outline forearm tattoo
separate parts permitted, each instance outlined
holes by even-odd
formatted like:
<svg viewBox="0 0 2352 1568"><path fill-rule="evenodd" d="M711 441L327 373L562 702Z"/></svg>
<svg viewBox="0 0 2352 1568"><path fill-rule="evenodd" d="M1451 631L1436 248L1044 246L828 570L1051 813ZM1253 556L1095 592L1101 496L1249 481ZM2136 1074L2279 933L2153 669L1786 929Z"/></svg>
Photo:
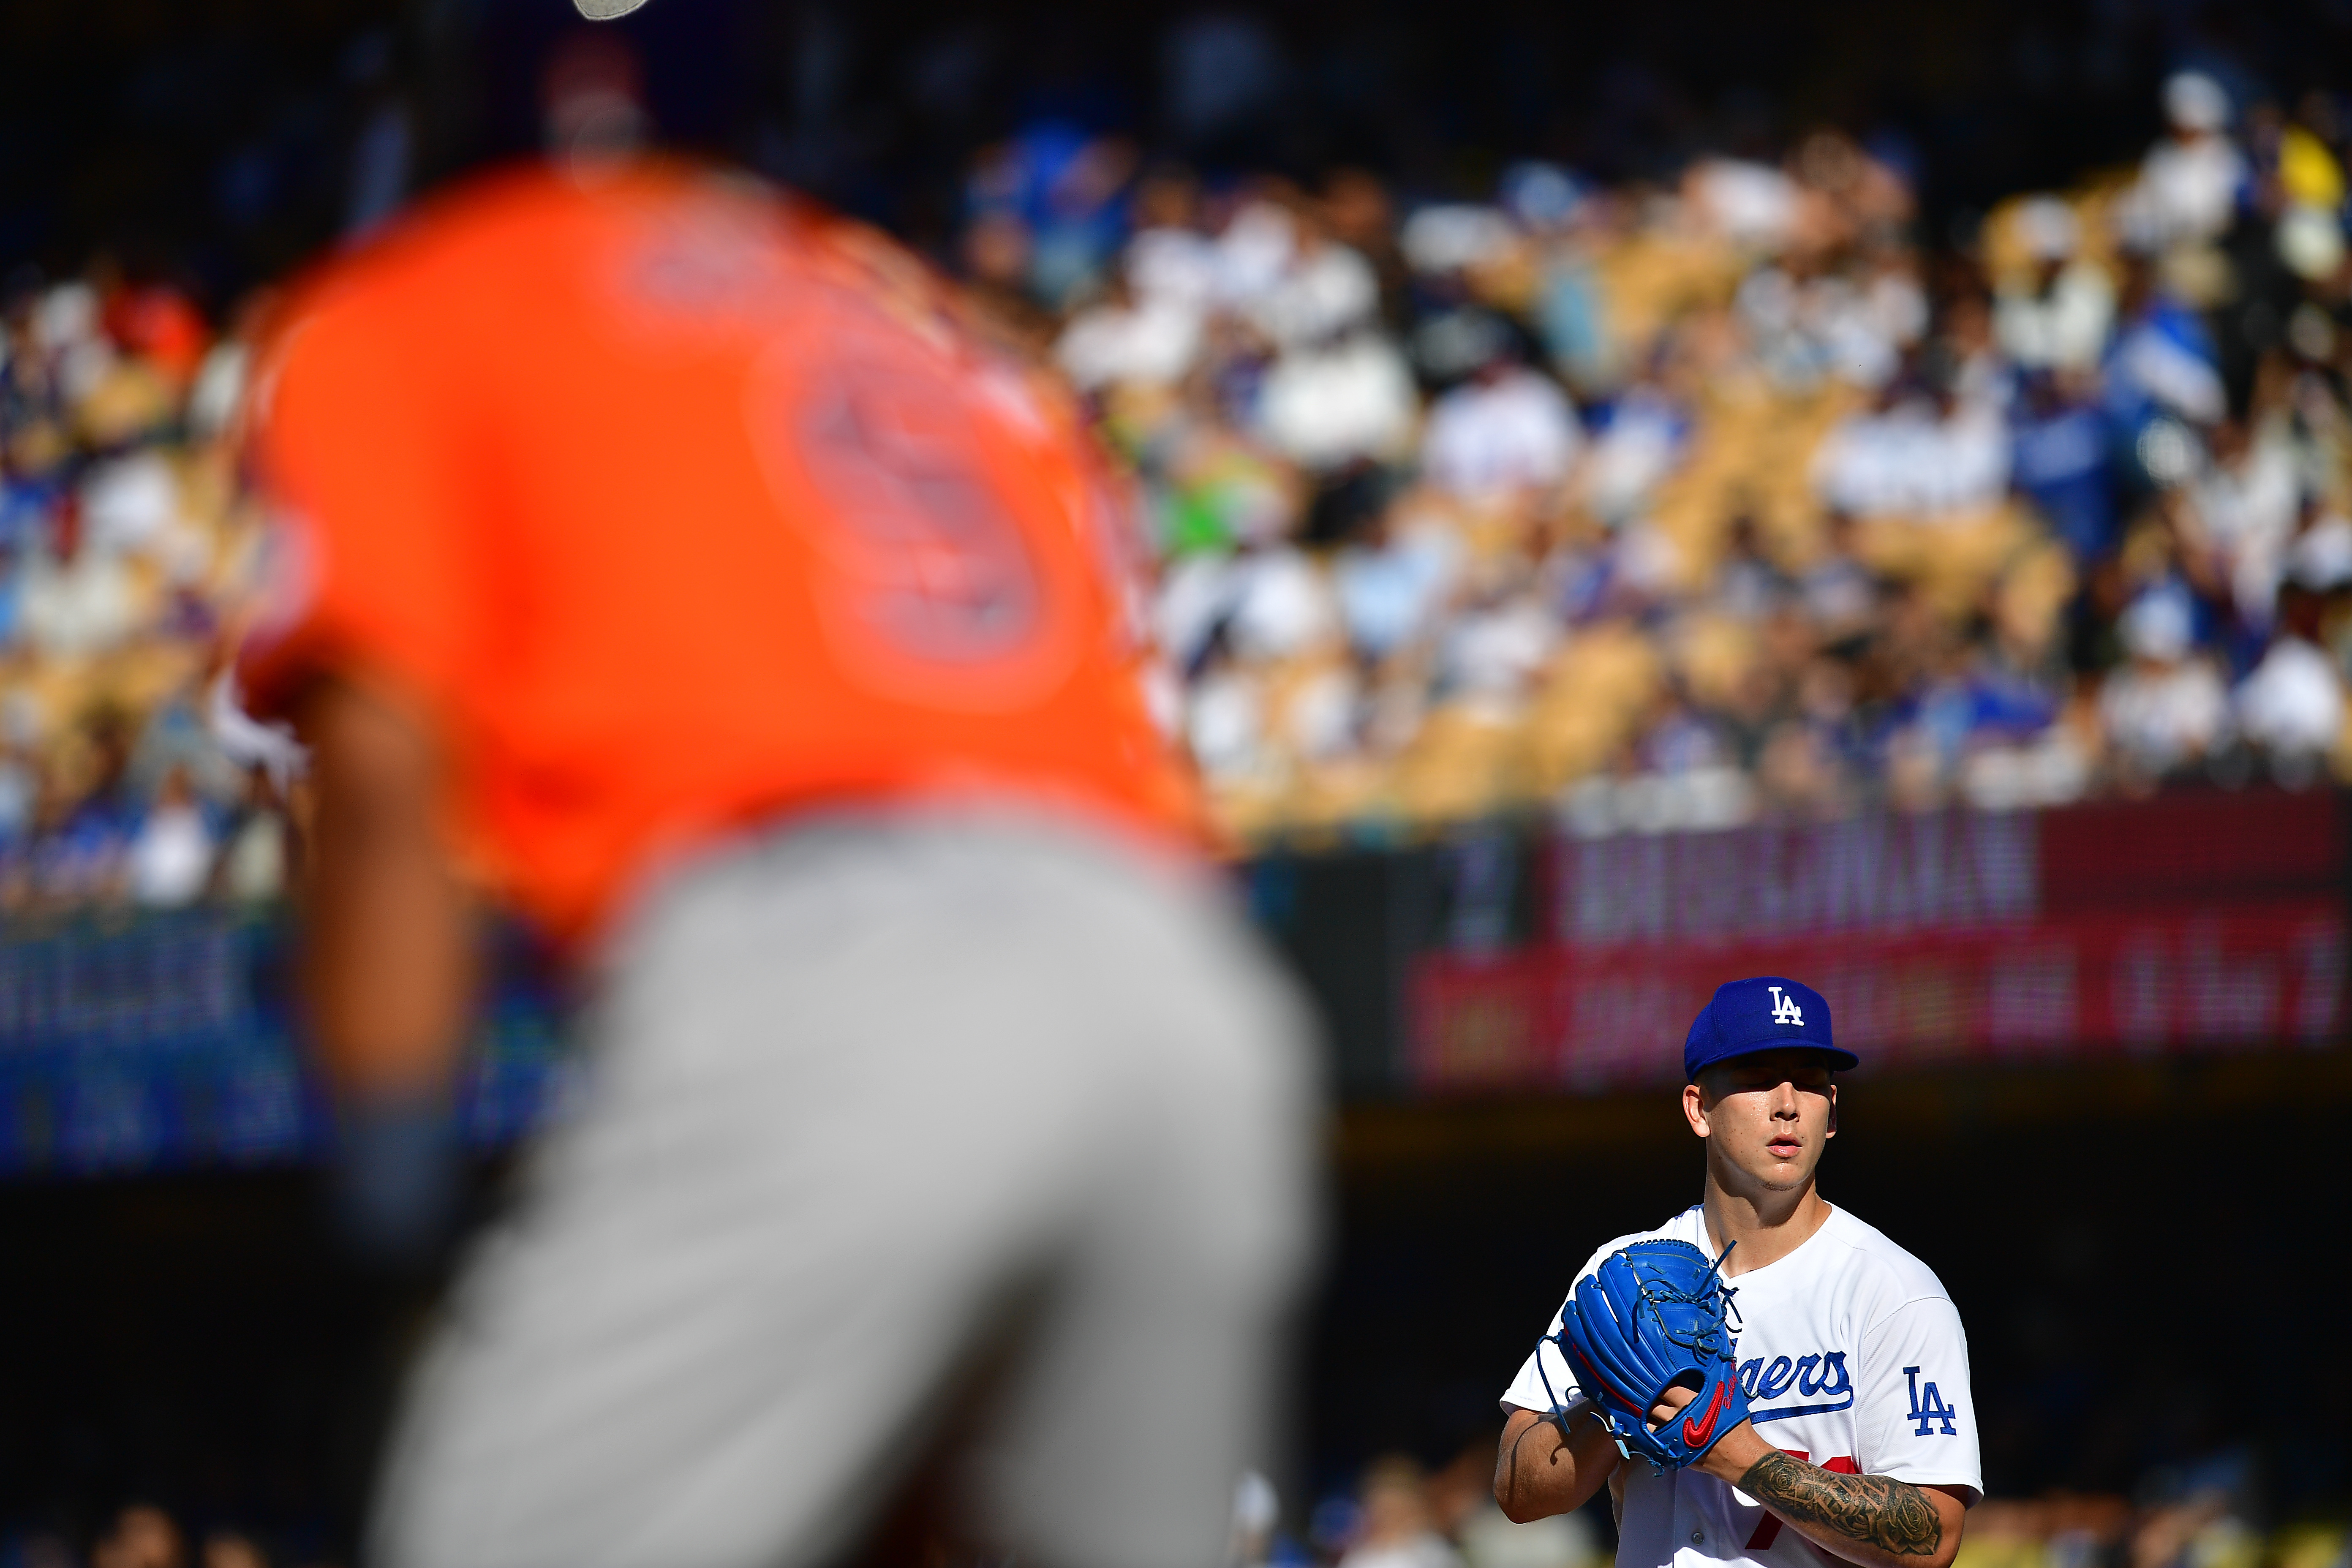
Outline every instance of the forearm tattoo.
<svg viewBox="0 0 2352 1568"><path fill-rule="evenodd" d="M1895 1556L1933 1556L1941 1544L1942 1524L1934 1505L1919 1488L1887 1476L1843 1474L1823 1469L1775 1451L1763 1456L1744 1475L1738 1487L1794 1521L1818 1525L1850 1540L1874 1546Z"/></svg>

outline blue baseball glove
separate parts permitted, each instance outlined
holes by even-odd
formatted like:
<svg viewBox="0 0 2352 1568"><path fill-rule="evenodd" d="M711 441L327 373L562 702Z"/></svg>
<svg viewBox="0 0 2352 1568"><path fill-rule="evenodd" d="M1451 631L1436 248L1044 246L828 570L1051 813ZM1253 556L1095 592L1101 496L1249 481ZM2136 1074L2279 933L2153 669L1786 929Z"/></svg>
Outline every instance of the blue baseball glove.
<svg viewBox="0 0 2352 1568"><path fill-rule="evenodd" d="M1726 1316L1732 1292L1721 1280L1720 1264L1687 1242L1662 1239L1635 1242L1612 1253L1576 1285L1554 1340L1624 1456L1639 1454L1657 1470L1682 1468L1696 1461L1748 1415L1748 1402L1737 1377L1736 1342ZM1695 1398L1666 1425L1653 1430L1649 1415L1668 1387L1695 1388Z"/></svg>

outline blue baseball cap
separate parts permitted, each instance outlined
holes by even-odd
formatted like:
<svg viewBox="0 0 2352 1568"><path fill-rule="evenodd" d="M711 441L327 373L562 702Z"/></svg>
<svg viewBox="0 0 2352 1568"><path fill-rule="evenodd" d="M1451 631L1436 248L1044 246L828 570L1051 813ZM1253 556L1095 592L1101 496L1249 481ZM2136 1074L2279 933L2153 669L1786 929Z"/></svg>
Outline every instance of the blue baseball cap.
<svg viewBox="0 0 2352 1568"><path fill-rule="evenodd" d="M1704 1068L1726 1060L1767 1050L1793 1047L1819 1050L1830 1058L1833 1070L1851 1069L1859 1064L1856 1055L1833 1045L1830 1007L1817 990L1780 976L1762 976L1723 984L1696 1019L1686 1037L1684 1059L1687 1078L1694 1080Z"/></svg>

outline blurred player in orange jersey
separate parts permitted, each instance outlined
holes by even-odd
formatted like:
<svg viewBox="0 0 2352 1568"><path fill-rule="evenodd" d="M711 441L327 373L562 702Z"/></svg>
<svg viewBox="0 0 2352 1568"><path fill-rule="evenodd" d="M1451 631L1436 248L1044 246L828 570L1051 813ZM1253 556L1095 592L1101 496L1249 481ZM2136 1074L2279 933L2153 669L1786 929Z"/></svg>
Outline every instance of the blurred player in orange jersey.
<svg viewBox="0 0 2352 1568"><path fill-rule="evenodd" d="M648 162L511 173L441 199L310 282L265 369L254 410L257 466L283 528L277 580L243 671L258 706L291 714L314 750L318 793L308 974L317 1042L357 1143L436 1114L467 1026L474 947L467 887L486 879L570 941L592 979L585 1102L534 1151L518 1210L471 1257L395 1433L372 1530L378 1568L770 1568L850 1557L919 1479L942 1483L963 1534L1041 1564L1196 1568L1217 1555L1233 1485L1263 1437L1274 1334L1308 1247L1309 1083L1299 1009L1200 858L1191 785L1150 713L1121 514L1068 409L1022 369L991 357L924 270L880 239L742 180Z"/></svg>

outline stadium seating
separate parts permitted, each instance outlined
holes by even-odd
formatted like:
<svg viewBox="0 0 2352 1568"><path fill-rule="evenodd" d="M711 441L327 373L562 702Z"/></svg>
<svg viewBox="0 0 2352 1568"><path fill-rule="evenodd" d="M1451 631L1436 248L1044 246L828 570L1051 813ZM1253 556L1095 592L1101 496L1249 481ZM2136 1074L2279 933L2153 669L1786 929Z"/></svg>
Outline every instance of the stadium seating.
<svg viewBox="0 0 2352 1568"><path fill-rule="evenodd" d="M1901 175L1833 132L1806 139L1780 165L1702 158L1674 188L1601 188L1542 163L1507 170L1491 203L1423 203L1405 216L1369 175L1344 174L1313 193L1271 177L1204 187L1179 169L1100 181L1083 213L1045 199L1078 167L1125 168L1065 133L1013 140L975 164L967 217L982 308L1065 369L1131 469L1139 511L1164 563L1157 629L1184 689L1182 722L1222 815L1240 842L1391 837L1471 817L1545 810L1597 777L1665 806L1667 828L1885 807L2043 805L2199 776L2308 784L2347 767L2345 675L2352 647L2352 475L2337 343L2342 166L2328 142L2296 124L2260 144L2177 123L2135 174L2002 204L1968 255L1930 273ZM250 347L237 330L215 337L182 296L98 271L16 298L1 378L0 903L11 910L270 896L283 879L293 753L238 715L217 682L259 569L264 531L236 482L235 421ZM2248 232L2283 261L2261 274L2283 328L2231 386L2212 316Z"/></svg>

